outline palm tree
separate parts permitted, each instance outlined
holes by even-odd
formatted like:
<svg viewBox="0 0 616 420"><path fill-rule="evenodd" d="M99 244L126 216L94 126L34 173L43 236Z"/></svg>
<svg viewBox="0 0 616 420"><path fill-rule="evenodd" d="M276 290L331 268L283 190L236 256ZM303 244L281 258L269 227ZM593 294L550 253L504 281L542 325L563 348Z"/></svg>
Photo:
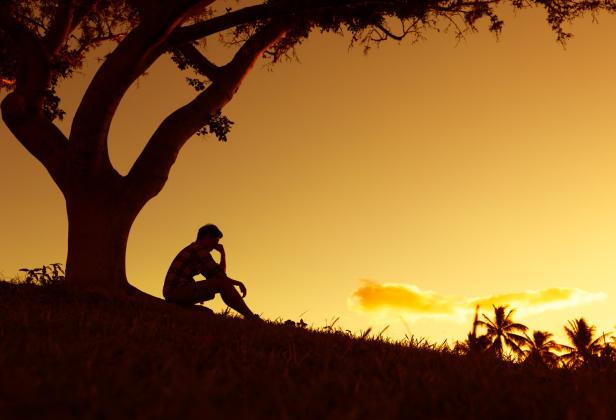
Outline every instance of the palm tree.
<svg viewBox="0 0 616 420"><path fill-rule="evenodd" d="M525 341L525 337L517 333L523 333L528 329L525 325L518 323L512 322L512 315L516 309L512 309L507 312L507 306L493 306L494 310L494 321L483 314L482 315L485 321L480 320L476 323L487 328L486 337L491 341L490 348L497 356L502 358L505 345L515 353L519 355L523 353L520 347Z"/></svg>
<svg viewBox="0 0 616 420"><path fill-rule="evenodd" d="M599 358L602 363L612 363L616 362L616 347L612 343L608 343L606 338L611 334L603 332L602 336L603 342L600 353ZM615 341L613 336L611 337L612 341Z"/></svg>
<svg viewBox="0 0 616 420"><path fill-rule="evenodd" d="M589 325L583 317L581 318L568 321L569 327L565 326L564 329L572 346L567 346L563 345L562 348L568 352L560 356L569 367L577 367L583 365L587 365L597 359L603 347L599 342L605 336L594 337L596 327L593 325Z"/></svg>
<svg viewBox="0 0 616 420"><path fill-rule="evenodd" d="M455 349L461 353L471 355L479 354L488 348L490 343L488 338L484 335L480 336L477 336L478 317L479 308L478 304L475 309L475 315L471 332L469 332L465 341L456 343Z"/></svg>
<svg viewBox="0 0 616 420"><path fill-rule="evenodd" d="M522 350L522 355L524 358L524 362L534 365L540 365L550 367L552 367L556 365L559 356L553 352L560 350L561 346L551 339L554 336L549 332L535 330L530 338L525 332L524 334L525 340L524 345L525 349Z"/></svg>

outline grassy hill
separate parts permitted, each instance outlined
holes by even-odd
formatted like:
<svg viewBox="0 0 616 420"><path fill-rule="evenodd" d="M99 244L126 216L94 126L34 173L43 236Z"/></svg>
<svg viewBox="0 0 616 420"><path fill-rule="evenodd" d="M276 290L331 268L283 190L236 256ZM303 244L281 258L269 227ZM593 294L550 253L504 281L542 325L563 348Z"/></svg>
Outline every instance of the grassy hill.
<svg viewBox="0 0 616 420"><path fill-rule="evenodd" d="M38 286L0 282L0 418L229 418L319 418L540 418L544 419L613 418L616 395L616 369L571 370L534 368L487 358L472 359L435 346L388 342L368 337L353 337L341 330L313 330L269 322L257 323L222 315L211 315L166 304L149 304L111 300L99 296L71 294L61 286Z"/></svg>

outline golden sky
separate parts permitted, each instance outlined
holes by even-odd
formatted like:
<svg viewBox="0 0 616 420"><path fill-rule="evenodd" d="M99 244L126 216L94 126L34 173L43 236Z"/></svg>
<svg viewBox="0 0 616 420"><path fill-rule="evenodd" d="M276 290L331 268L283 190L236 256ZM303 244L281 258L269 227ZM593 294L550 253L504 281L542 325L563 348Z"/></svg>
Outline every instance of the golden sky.
<svg viewBox="0 0 616 420"><path fill-rule="evenodd" d="M612 309L616 295L616 147L614 58L615 18L601 15L597 25L586 19L573 25L575 36L563 50L547 27L541 11L525 11L508 20L499 40L484 30L458 44L451 33L430 34L427 40L415 45L389 43L364 55L360 47L348 51L348 38L316 34L298 49L301 62L281 63L271 70L257 65L224 113L236 123L226 145L212 138L196 137L183 149L164 190L144 208L133 227L128 246L127 267L129 280L139 288L160 297L165 271L178 250L193 240L198 226L213 221L223 230L230 276L246 282L249 306L266 318L299 319L319 327L340 316L339 325L354 331L390 326L387 332L396 339L409 334L435 341L463 338L469 329L474 305L508 302L518 308L518 319L533 329L547 329L560 338L566 321L583 315L601 331L614 329L616 318ZM65 260L67 227L63 198L40 164L0 126L0 189L2 193L0 270L9 278L20 268ZM171 62L166 58L159 60L124 98L112 127L110 145L113 163L124 174L162 118L195 95ZM93 57L82 73L60 88L68 118L60 125L66 133L79 98L98 63ZM223 308L218 297L211 307Z"/></svg>

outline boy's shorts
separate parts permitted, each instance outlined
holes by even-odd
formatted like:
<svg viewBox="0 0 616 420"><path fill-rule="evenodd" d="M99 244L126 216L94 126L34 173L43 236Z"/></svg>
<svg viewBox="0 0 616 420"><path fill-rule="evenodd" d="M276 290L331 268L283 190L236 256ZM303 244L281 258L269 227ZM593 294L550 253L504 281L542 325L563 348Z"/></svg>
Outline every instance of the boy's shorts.
<svg viewBox="0 0 616 420"><path fill-rule="evenodd" d="M212 290L211 286L207 280L192 282L183 284L167 291L165 298L168 301L179 304L190 305L206 301L211 300L215 297L216 292Z"/></svg>

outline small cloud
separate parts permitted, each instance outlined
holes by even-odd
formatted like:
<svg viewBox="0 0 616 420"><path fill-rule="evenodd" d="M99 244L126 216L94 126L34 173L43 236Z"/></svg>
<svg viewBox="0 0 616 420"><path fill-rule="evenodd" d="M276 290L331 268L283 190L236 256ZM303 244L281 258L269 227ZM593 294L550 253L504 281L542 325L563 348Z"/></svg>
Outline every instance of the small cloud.
<svg viewBox="0 0 616 420"><path fill-rule="evenodd" d="M374 281L367 280L363 280L361 285L352 295L349 303L351 307L357 311L364 312L373 312L391 310L403 312L409 315L448 316L455 316L459 308L454 298L440 295L430 291L425 291L413 285L394 283L378 283Z"/></svg>
<svg viewBox="0 0 616 420"><path fill-rule="evenodd" d="M468 313L472 312L477 304L483 307L506 305L516 309L520 315L536 314L542 312L585 304L606 299L607 295L601 292L589 292L575 288L552 288L540 290L533 290L482 297L465 298L441 295L431 291L425 291L414 285L397 283L379 283L374 281L364 280L359 288L353 292L349 300L349 307L358 312L398 312L413 317L446 317L459 319Z"/></svg>

